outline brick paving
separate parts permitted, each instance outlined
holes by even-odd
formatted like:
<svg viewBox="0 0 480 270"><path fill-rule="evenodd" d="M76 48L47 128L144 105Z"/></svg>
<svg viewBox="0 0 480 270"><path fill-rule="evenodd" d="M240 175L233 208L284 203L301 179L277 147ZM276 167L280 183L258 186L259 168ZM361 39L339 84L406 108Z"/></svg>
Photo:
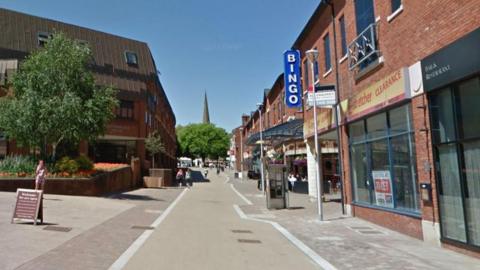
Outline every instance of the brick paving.
<svg viewBox="0 0 480 270"><path fill-rule="evenodd" d="M65 226L73 229L68 232L45 231L46 225L36 226L25 224L9 224L9 221L0 223L0 227L11 232L13 237L7 236L0 240L2 251L0 255L0 269L107 269L131 244L145 230L132 228L134 226L149 226L178 195L182 189L141 189L135 191L113 195L107 198L82 197L51 195L46 194L45 207L45 220L57 226ZM14 204L14 193L1 193L0 197L5 206ZM11 214L10 210L2 209L1 213ZM8 247L9 252L5 252L4 247Z"/></svg>
<svg viewBox="0 0 480 270"><path fill-rule="evenodd" d="M361 219L342 215L340 202L328 202L324 204L324 222L320 222L317 215L316 200L311 200L307 194L290 193L290 203L291 209L277 210L268 210L261 192L256 189L256 180L235 179L230 175L230 183L234 184L235 188L248 198L254 204L241 206L242 210L248 215L277 222L287 229L294 235L332 264L339 269L443 269L447 270L456 269L480 269L480 260L442 248L437 247L419 240L376 225Z"/></svg>

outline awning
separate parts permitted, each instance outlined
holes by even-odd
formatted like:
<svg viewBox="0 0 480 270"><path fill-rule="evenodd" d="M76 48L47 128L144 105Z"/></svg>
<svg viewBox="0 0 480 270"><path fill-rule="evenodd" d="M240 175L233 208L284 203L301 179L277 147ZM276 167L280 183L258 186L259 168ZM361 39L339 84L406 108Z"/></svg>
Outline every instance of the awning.
<svg viewBox="0 0 480 270"><path fill-rule="evenodd" d="M275 126L262 132L262 139L265 141L288 140L303 139L303 119L295 119L285 123ZM247 145L253 145L257 143L260 139L260 133L255 133L249 137L246 141Z"/></svg>

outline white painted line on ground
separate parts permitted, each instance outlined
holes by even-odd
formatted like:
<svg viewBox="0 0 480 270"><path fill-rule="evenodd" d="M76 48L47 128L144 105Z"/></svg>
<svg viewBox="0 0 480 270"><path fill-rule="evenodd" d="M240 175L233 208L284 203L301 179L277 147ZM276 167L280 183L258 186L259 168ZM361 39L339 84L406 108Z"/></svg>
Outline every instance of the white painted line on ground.
<svg viewBox="0 0 480 270"><path fill-rule="evenodd" d="M235 188L233 184L230 184L231 187L234 192L249 205L250 205L254 204L244 196Z"/></svg>
<svg viewBox="0 0 480 270"><path fill-rule="evenodd" d="M230 181L230 177L229 179L228 175L224 183L225 184Z"/></svg>
<svg viewBox="0 0 480 270"><path fill-rule="evenodd" d="M286 238L305 254L311 259L318 265L322 268L326 270L337 270L335 267L309 247L293 235L286 229L276 222L248 217L240 208L238 205L233 205L234 208L238 215L243 219L249 220L266 223L270 224L276 229Z"/></svg>
<svg viewBox="0 0 480 270"><path fill-rule="evenodd" d="M128 248L109 268L109 270L118 270L123 269L128 262L146 241L154 231L152 230L145 230ZM179 195L169 206L151 225L151 227L156 227L161 224L184 195L188 189L184 189Z"/></svg>

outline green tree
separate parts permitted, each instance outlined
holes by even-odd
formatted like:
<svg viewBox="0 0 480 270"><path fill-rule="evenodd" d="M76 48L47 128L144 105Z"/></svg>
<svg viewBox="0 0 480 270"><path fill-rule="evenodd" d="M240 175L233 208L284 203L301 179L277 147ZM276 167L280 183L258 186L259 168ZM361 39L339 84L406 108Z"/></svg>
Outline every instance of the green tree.
<svg viewBox="0 0 480 270"><path fill-rule="evenodd" d="M163 143L162 139L160 135L157 131L153 131L145 140L145 146L147 150L148 150L152 157L152 167L155 168L155 155L161 152L165 152L165 147Z"/></svg>
<svg viewBox="0 0 480 270"><path fill-rule="evenodd" d="M213 159L217 159L220 157L226 157L230 142L228 134L225 130L212 124L190 124L186 126L177 127L176 131L180 148L180 153L185 156L198 157L204 159L207 157Z"/></svg>
<svg viewBox="0 0 480 270"><path fill-rule="evenodd" d="M100 87L96 86L93 74L87 67L93 57L88 47L68 38L63 33L56 33L49 39L44 48L34 52L26 58L13 78L12 83L12 92L0 99L0 127L10 139L14 139L23 147L40 147L42 156L46 156L47 145L51 145L53 149L52 154L55 160L56 148L60 143L65 142L76 145L82 140L94 141L99 135L104 133L107 123L114 117L114 110L117 105L116 92L112 87Z"/></svg>

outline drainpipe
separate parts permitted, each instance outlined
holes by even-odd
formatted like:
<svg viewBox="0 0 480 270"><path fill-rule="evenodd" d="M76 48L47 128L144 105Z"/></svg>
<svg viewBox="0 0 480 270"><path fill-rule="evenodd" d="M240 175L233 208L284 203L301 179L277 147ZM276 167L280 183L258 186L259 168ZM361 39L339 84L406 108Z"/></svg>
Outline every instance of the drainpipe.
<svg viewBox="0 0 480 270"><path fill-rule="evenodd" d="M339 73L337 53L336 31L335 22L335 18L334 5L332 0L326 0L327 4L331 7L331 18L333 27L334 59L336 68L335 69L336 99L335 110L334 115L335 113L335 123L337 131L337 147L340 173L339 171L339 179L341 183L341 198L342 214L345 215L345 204L344 193L343 164L343 160L341 147L342 147L340 132L341 130L339 125L339 121L338 108L340 103L339 98Z"/></svg>

